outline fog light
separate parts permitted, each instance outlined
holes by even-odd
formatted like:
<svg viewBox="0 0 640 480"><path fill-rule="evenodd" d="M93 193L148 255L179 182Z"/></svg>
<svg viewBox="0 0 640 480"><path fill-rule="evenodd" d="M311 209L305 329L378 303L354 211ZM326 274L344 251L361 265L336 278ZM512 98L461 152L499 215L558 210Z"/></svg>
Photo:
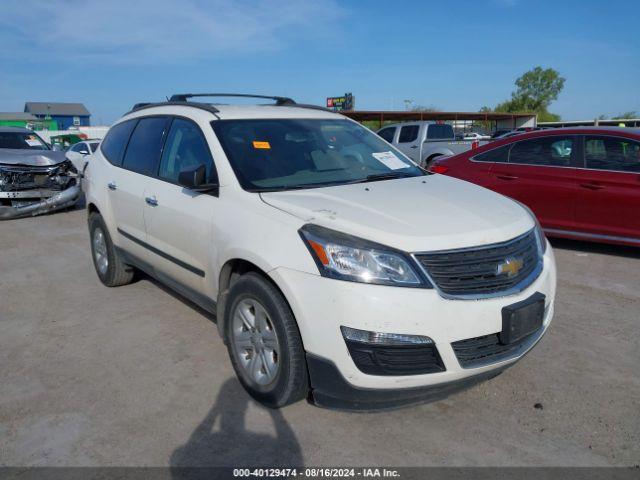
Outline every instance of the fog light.
<svg viewBox="0 0 640 480"><path fill-rule="evenodd" d="M423 345L434 344L433 340L425 336L377 332L361 330L343 326L340 326L344 338L351 341L377 345Z"/></svg>

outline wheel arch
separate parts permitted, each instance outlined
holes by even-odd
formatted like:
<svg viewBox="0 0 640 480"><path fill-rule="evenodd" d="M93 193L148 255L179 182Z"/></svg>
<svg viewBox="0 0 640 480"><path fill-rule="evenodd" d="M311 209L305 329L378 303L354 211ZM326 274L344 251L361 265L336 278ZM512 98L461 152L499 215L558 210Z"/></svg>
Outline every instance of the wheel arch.
<svg viewBox="0 0 640 480"><path fill-rule="evenodd" d="M272 277L268 274L268 270L259 266L255 263L241 257L237 257L227 260L220 270L218 281L218 291L216 303L216 321L219 334L224 341L225 321L225 312L229 291L234 282L243 275L252 272L256 273L263 277L277 289L286 301L292 311L291 306L284 292Z"/></svg>
<svg viewBox="0 0 640 480"><path fill-rule="evenodd" d="M89 202L86 207L87 211L87 215L89 216L94 213L98 213L99 214L101 213L97 206L93 202Z"/></svg>

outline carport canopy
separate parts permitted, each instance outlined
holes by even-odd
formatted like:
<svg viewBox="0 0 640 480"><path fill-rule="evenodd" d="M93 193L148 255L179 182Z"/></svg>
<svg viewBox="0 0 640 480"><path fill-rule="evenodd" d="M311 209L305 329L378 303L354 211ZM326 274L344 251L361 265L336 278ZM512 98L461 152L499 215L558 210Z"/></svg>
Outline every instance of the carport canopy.
<svg viewBox="0 0 640 480"><path fill-rule="evenodd" d="M378 121L381 127L385 122L393 121L398 122L425 121L492 121L496 122L496 128L517 128L530 127L532 128L537 126L537 115L533 113L478 112L440 112L404 111L341 111L339 113L359 122L368 121Z"/></svg>

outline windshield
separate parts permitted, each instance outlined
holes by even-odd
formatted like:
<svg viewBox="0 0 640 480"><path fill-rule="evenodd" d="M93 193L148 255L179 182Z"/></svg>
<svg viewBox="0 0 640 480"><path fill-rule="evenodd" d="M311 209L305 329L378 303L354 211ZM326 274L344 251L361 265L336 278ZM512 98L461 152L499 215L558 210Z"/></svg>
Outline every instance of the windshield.
<svg viewBox="0 0 640 480"><path fill-rule="evenodd" d="M43 150L49 150L49 147L41 140L39 136L34 133L18 132L8 132L0 132L0 148L9 149Z"/></svg>
<svg viewBox="0 0 640 480"><path fill-rule="evenodd" d="M403 155L366 128L347 120L293 119L258 119L254 120L222 120L211 123L239 181L244 189L252 191L266 191L316 187L424 175L423 171Z"/></svg>

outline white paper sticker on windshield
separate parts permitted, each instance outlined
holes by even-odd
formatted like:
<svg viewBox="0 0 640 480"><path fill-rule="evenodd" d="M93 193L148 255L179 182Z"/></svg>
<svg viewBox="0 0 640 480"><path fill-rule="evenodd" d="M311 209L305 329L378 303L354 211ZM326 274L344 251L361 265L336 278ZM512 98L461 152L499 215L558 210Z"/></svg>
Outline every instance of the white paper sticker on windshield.
<svg viewBox="0 0 640 480"><path fill-rule="evenodd" d="M409 167L408 165L402 161L391 151L381 152L372 153L372 156L379 161L389 168L393 170L400 169Z"/></svg>

